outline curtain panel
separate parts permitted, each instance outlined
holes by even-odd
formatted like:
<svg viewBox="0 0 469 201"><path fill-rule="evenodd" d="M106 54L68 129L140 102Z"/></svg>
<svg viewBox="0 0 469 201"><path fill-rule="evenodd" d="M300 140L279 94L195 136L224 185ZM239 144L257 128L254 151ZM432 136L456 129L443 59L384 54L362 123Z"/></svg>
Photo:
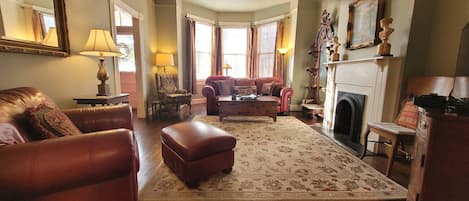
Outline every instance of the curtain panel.
<svg viewBox="0 0 469 201"><path fill-rule="evenodd" d="M196 85L197 80L196 77L196 59L195 38L195 21L189 18L186 18L187 33L186 38L186 44L187 56L186 60L187 62L188 80L188 91L194 94L196 94L197 90Z"/></svg>
<svg viewBox="0 0 469 201"><path fill-rule="evenodd" d="M214 75L223 75L222 62L223 58L222 57L222 40L221 42L222 36L221 29L218 25L213 28L212 49L212 58L211 63L212 67L211 74Z"/></svg>
<svg viewBox="0 0 469 201"><path fill-rule="evenodd" d="M284 22L285 21L281 20L277 22L277 26L276 43L275 48L276 48L275 52L274 67L274 77L280 78L285 81L286 80L285 75L284 61L283 54L282 56L278 50L278 49L283 48L283 44L284 26Z"/></svg>
<svg viewBox="0 0 469 201"><path fill-rule="evenodd" d="M247 48L248 46L247 55L247 70L249 78L254 79L254 78L258 78L258 53L257 55L258 49L258 38L257 27L255 26L251 26L248 30L248 43Z"/></svg>

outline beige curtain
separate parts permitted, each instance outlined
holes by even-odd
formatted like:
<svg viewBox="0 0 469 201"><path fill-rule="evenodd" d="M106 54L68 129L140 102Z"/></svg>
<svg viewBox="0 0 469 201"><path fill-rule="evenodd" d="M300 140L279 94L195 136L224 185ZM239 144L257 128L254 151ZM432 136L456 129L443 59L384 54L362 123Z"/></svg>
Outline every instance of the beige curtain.
<svg viewBox="0 0 469 201"><path fill-rule="evenodd" d="M212 49L212 68L211 73L213 75L223 75L222 62L222 48L221 33L221 29L219 26L215 26L213 29Z"/></svg>
<svg viewBox="0 0 469 201"><path fill-rule="evenodd" d="M258 56L257 52L258 46L257 27L253 26L249 29L248 34L248 43L247 58L248 56L247 63L247 70L249 78L257 78L258 76Z"/></svg>
<svg viewBox="0 0 469 201"><path fill-rule="evenodd" d="M187 60L188 76L188 91L194 94L197 92L196 85L196 60L195 39L195 21L191 19L187 18L186 20L187 32L186 39L187 53L187 57L186 62Z"/></svg>
<svg viewBox="0 0 469 201"><path fill-rule="evenodd" d="M284 81L286 80L284 76L285 73L283 72L285 71L284 66L284 58L282 58L282 56L277 50L281 48L285 48L283 46L284 24L283 20L277 22L277 28L276 41L276 45L274 67L274 77L280 78Z"/></svg>
<svg viewBox="0 0 469 201"><path fill-rule="evenodd" d="M48 30L43 30L43 27L42 29L44 23L42 19L43 19L41 13L35 10L33 10L32 13L32 21L33 31L36 43L37 42L41 42L46 34Z"/></svg>

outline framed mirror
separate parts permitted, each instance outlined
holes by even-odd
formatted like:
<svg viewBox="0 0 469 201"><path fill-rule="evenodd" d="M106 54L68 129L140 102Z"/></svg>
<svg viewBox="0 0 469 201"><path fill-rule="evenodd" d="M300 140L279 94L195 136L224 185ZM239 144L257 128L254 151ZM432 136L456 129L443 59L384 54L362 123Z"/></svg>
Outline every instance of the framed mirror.
<svg viewBox="0 0 469 201"><path fill-rule="evenodd" d="M66 20L65 5L64 0L0 0L0 51L21 53L47 55L54 56L68 56L70 52Z"/></svg>

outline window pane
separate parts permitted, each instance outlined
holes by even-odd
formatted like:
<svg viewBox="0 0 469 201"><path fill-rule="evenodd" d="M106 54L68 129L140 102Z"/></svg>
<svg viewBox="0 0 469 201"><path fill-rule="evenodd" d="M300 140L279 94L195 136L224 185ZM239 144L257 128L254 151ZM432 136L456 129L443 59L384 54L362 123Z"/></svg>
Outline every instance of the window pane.
<svg viewBox="0 0 469 201"><path fill-rule="evenodd" d="M259 64L258 69L259 73L259 77L271 77L273 76L275 56L276 47L277 22L265 24L259 26L258 35L258 42L259 50L258 48Z"/></svg>
<svg viewBox="0 0 469 201"><path fill-rule="evenodd" d="M207 24L196 22L195 27L195 31L196 31L195 35L196 63L196 79L201 80L205 79L211 75L211 59L212 37L212 26Z"/></svg>
<svg viewBox="0 0 469 201"><path fill-rule="evenodd" d="M233 67L228 71L228 75L233 77L242 78L247 77L246 67L247 57L247 28L222 28L222 38L223 60L223 64L228 64Z"/></svg>
<svg viewBox="0 0 469 201"><path fill-rule="evenodd" d="M195 34L196 38L196 47L197 51L210 52L211 52L212 44L212 27L209 25L197 22L195 26L196 32Z"/></svg>
<svg viewBox="0 0 469 201"><path fill-rule="evenodd" d="M275 52L276 35L277 29L277 23L275 22L273 23L265 24L260 26L259 29L258 35L259 47L259 52L262 53L267 53L267 52L271 53Z"/></svg>
<svg viewBox="0 0 469 201"><path fill-rule="evenodd" d="M223 57L223 60L225 64L229 64L233 68L228 71L228 75L237 78L243 78L247 77L246 66L246 55L229 55L225 54Z"/></svg>
<svg viewBox="0 0 469 201"><path fill-rule="evenodd" d="M206 79L211 73L211 57L210 53L202 53L198 52L196 55L196 79Z"/></svg>
<svg viewBox="0 0 469 201"><path fill-rule="evenodd" d="M271 77L275 74L273 74L274 66L274 54L264 54L259 56L259 77Z"/></svg>
<svg viewBox="0 0 469 201"><path fill-rule="evenodd" d="M119 71L130 72L135 72L136 70L135 60L134 51L134 40L132 35L116 35L116 40L118 49L124 54L122 56L118 57L118 65Z"/></svg>
<svg viewBox="0 0 469 201"><path fill-rule="evenodd" d="M245 56L247 49L247 28L223 28L222 31L222 43L223 53L226 54L244 54Z"/></svg>

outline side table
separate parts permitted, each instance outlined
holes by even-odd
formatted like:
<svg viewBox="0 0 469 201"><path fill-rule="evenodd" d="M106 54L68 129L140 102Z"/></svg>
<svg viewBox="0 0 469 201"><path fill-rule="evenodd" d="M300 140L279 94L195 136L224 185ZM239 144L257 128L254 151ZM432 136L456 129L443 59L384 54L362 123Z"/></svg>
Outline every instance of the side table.
<svg viewBox="0 0 469 201"><path fill-rule="evenodd" d="M128 103L128 98L129 94L118 94L120 95L102 96L98 96L80 97L76 97L72 99L75 100L77 104L88 104L94 107L98 104L100 104L103 106L107 105L111 105L123 103Z"/></svg>

